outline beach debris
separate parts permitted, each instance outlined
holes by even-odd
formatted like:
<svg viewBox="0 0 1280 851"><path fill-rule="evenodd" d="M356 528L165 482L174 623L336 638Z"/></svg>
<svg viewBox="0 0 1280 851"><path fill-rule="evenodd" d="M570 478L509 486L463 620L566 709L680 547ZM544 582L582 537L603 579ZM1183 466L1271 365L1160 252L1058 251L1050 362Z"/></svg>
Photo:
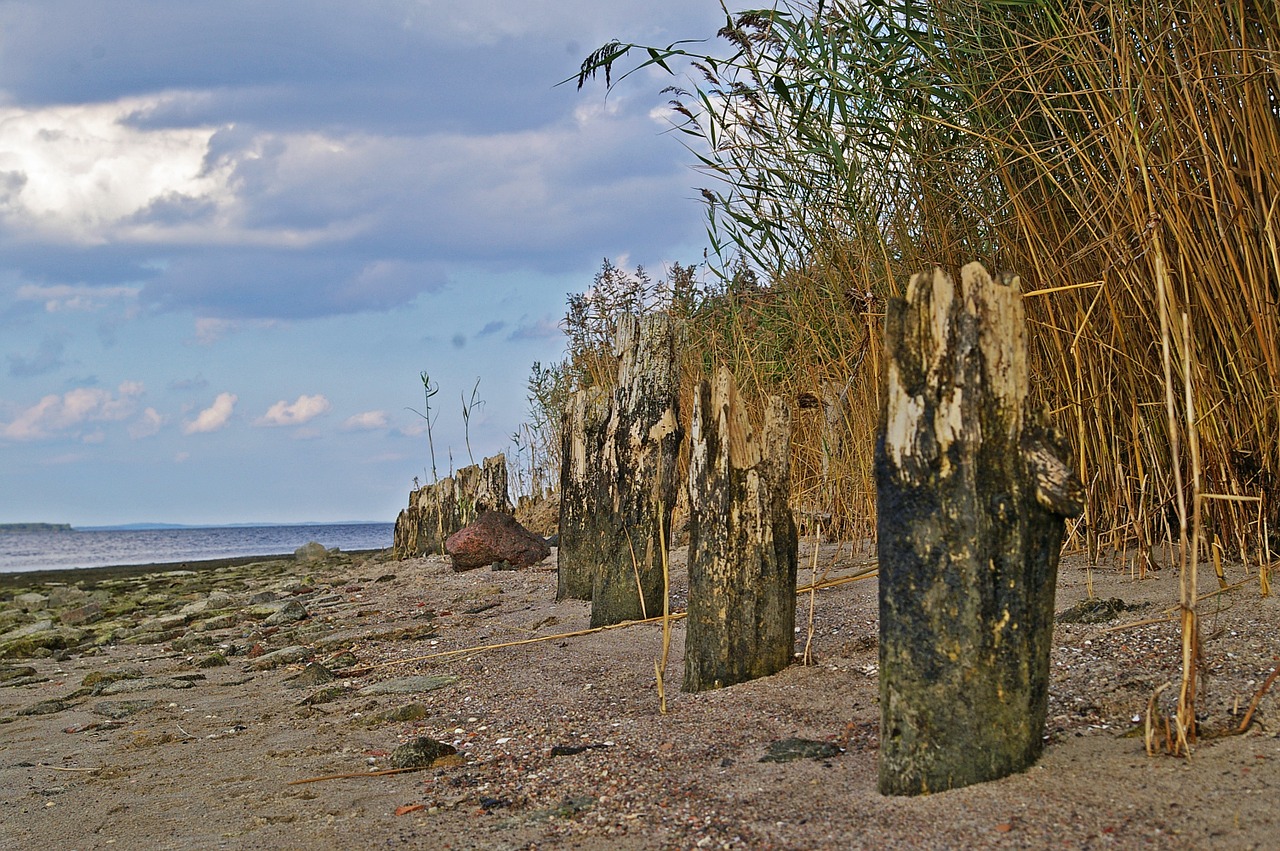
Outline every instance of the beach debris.
<svg viewBox="0 0 1280 851"><path fill-rule="evenodd" d="M451 555L454 570L468 570L507 561L513 568L528 567L550 556L550 549L542 538L528 531L510 514L494 511L487 511L480 514L474 522L448 537L445 543L446 552Z"/></svg>
<svg viewBox="0 0 1280 851"><path fill-rule="evenodd" d="M766 755L760 758L759 762L787 762L802 759L826 759L839 755L842 751L839 745L832 742L792 737L775 741L768 746Z"/></svg>
<svg viewBox="0 0 1280 851"><path fill-rule="evenodd" d="M457 754L457 749L451 745L437 741L429 737L419 737L410 742L396 748L392 753L390 759L391 764L394 769L423 768L431 766L437 759L447 756Z"/></svg>
<svg viewBox="0 0 1280 851"><path fill-rule="evenodd" d="M557 745L552 747L549 755L553 757L578 755L589 750L609 748L613 744L606 742L581 745Z"/></svg>
<svg viewBox="0 0 1280 851"><path fill-rule="evenodd" d="M1126 604L1121 598L1112 598L1104 599L1095 598L1082 600L1057 615L1056 621L1063 623L1095 624L1113 620L1124 612L1139 608L1139 606Z"/></svg>

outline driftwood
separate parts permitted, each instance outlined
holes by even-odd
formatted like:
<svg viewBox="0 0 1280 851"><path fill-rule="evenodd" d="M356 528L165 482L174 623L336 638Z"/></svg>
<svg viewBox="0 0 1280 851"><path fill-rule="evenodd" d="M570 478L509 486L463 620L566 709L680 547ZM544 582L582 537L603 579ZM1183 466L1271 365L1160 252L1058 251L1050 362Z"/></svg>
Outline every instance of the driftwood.
<svg viewBox="0 0 1280 851"><path fill-rule="evenodd" d="M722 366L713 385L703 380L695 395L691 429L690 492L689 600L683 688L686 692L713 689L776 673L788 664L793 656L798 534L788 501L791 413L779 397L768 399L762 433L754 434L730 372Z"/></svg>
<svg viewBox="0 0 1280 851"><path fill-rule="evenodd" d="M964 267L959 288L941 270L912 277L905 301L891 301L886 318L886 372L876 453L880 587L880 680L881 700L880 791L885 794L921 794L994 779L1028 768L1042 752L1056 577L1065 519L1082 511L1081 488L1069 466L1069 448L1028 403L1026 324L1017 277L993 281L978 263Z"/></svg>
<svg viewBox="0 0 1280 851"><path fill-rule="evenodd" d="M410 492L408 508L402 510L396 520L393 545L396 558L405 559L430 554L443 554L445 540L487 510L509 513L513 510L508 494L508 474L504 455L500 454L483 460L483 465L473 465L460 469L455 475Z"/></svg>

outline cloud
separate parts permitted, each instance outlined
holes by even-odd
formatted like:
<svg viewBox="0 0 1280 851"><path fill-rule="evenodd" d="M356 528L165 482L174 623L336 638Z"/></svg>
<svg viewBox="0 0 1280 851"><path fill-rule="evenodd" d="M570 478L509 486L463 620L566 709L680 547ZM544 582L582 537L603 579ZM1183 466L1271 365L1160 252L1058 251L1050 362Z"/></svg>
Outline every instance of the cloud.
<svg viewBox="0 0 1280 851"><path fill-rule="evenodd" d="M228 423L238 399L236 395L224 391L218 395L211 406L201 411L195 419L185 423L183 430L186 435L214 432L224 427Z"/></svg>
<svg viewBox="0 0 1280 851"><path fill-rule="evenodd" d="M291 404L281 400L272 405L264 416L255 420L254 425L271 427L300 425L328 411L332 405L325 396L319 394L311 396L301 395Z"/></svg>
<svg viewBox="0 0 1280 851"><path fill-rule="evenodd" d="M477 336L483 337L499 333L507 327L507 322L500 320L495 320L486 323L482 329L478 332Z"/></svg>
<svg viewBox="0 0 1280 851"><path fill-rule="evenodd" d="M13 354L6 356L9 363L9 376L17 378L28 378L54 372L66 364L62 357L65 347L64 342L46 336L42 341L36 353L29 357Z"/></svg>
<svg viewBox="0 0 1280 851"><path fill-rule="evenodd" d="M90 442L97 442L97 428L87 433L79 431L85 424L123 420L132 414L136 407L136 400L145 392L142 383L126 381L119 385L115 394L102 388L82 387L71 390L60 396L55 394L47 395L34 405L23 411L9 423L0 424L0 437L10 440L23 442L47 439L66 434L75 434Z"/></svg>
<svg viewBox="0 0 1280 851"><path fill-rule="evenodd" d="M544 317L531 323L523 319L518 327L506 338L511 341L552 339L561 336L563 332L558 322Z"/></svg>
<svg viewBox="0 0 1280 851"><path fill-rule="evenodd" d="M128 429L130 437L139 439L151 436L157 433L166 422L166 418L160 414L152 407L147 407L142 414Z"/></svg>
<svg viewBox="0 0 1280 851"><path fill-rule="evenodd" d="M342 425L342 429L350 431L363 430L374 430L386 428L388 424L388 414L382 410L372 410L353 415L345 420Z"/></svg>
<svg viewBox="0 0 1280 851"><path fill-rule="evenodd" d="M97 286L60 284L50 285L26 284L18 288L15 294L16 300L42 303L46 313L75 312L97 312L107 307L110 302L132 300L139 294L140 286Z"/></svg>
<svg viewBox="0 0 1280 851"><path fill-rule="evenodd" d="M0 146L5 152L0 164L5 172L6 200L0 215L10 227L57 242L92 244L109 238L115 229L126 226L150 210L161 210L171 218L174 206L195 206L202 221L233 200L225 171L207 169L204 159L214 127L143 129L129 122L182 93L40 108L0 107Z"/></svg>

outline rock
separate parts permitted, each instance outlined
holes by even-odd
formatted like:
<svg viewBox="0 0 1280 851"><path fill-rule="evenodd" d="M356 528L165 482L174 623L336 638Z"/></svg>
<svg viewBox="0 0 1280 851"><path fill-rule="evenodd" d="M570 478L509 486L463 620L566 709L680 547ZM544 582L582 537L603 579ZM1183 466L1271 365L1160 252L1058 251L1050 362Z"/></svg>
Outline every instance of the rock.
<svg viewBox="0 0 1280 851"><path fill-rule="evenodd" d="M106 696L133 693L161 688L186 689L194 687L194 683L188 680L144 677L143 678L122 680L110 683L99 689L94 689L95 694Z"/></svg>
<svg viewBox="0 0 1280 851"><path fill-rule="evenodd" d="M332 682L335 678L334 674L322 664L315 662L310 662L301 673L291 678L288 682L288 687L293 688L309 687Z"/></svg>
<svg viewBox="0 0 1280 851"><path fill-rule="evenodd" d="M328 556L329 552L323 545L315 541L311 541L295 550L294 556L296 561L304 563L312 563L324 560Z"/></svg>
<svg viewBox="0 0 1280 851"><path fill-rule="evenodd" d="M13 599L14 604L24 611L29 612L43 610L48 606L49 598L45 595L34 592L29 592L16 595Z"/></svg>
<svg viewBox="0 0 1280 851"><path fill-rule="evenodd" d="M264 670L298 662L309 661L314 654L310 647L295 645L261 655L256 658L250 667L255 670Z"/></svg>
<svg viewBox="0 0 1280 851"><path fill-rule="evenodd" d="M75 625L91 623L104 617L102 606L97 602L91 601L80 606L63 611L60 615L62 622L69 625Z"/></svg>
<svg viewBox="0 0 1280 851"><path fill-rule="evenodd" d="M345 651L329 660L329 667L332 669L340 669L352 667L357 664L358 660L356 656L349 651Z"/></svg>
<svg viewBox="0 0 1280 851"><path fill-rule="evenodd" d="M90 711L94 714L116 720L121 719L160 705L163 701L140 699L138 700L116 701L104 701L95 704Z"/></svg>
<svg viewBox="0 0 1280 851"><path fill-rule="evenodd" d="M266 618L264 624L268 626L287 624L305 619L308 615L306 608L296 600L290 600L277 609L277 611Z"/></svg>
<svg viewBox="0 0 1280 851"><path fill-rule="evenodd" d="M766 755L758 761L763 762L786 762L805 758L824 759L839 755L843 751L839 746L831 742L804 739L800 738L788 738L770 743Z"/></svg>
<svg viewBox="0 0 1280 851"><path fill-rule="evenodd" d="M494 511L486 511L468 526L450 536L445 543L446 552L452 556L454 570L468 570L504 561L517 568L529 567L550 555L550 549L542 538L528 531L510 515Z"/></svg>
<svg viewBox="0 0 1280 851"><path fill-rule="evenodd" d="M427 719L430 715L430 708L420 703L411 703L406 705L386 710L365 717L359 722L366 727L372 727L385 724L418 722Z"/></svg>
<svg viewBox="0 0 1280 851"><path fill-rule="evenodd" d="M124 669L109 671L94 671L86 675L83 679L81 685L85 687L91 687L126 679L137 679L143 676L141 668L132 667Z"/></svg>
<svg viewBox="0 0 1280 851"><path fill-rule="evenodd" d="M56 699L49 699L37 703L19 710L16 714L19 716L27 716L53 714L65 710L68 706L63 702Z"/></svg>
<svg viewBox="0 0 1280 851"><path fill-rule="evenodd" d="M392 694L406 694L430 691L445 687L457 681L458 677L450 675L426 675L390 680L372 684L358 690L358 696L370 696Z"/></svg>
<svg viewBox="0 0 1280 851"><path fill-rule="evenodd" d="M220 652L214 652L197 663L197 667L202 668L208 668L226 666L230 664L225 656Z"/></svg>
<svg viewBox="0 0 1280 851"><path fill-rule="evenodd" d="M429 767L435 760L445 756L456 754L457 750L451 745L437 741L428 737L421 737L398 747L392 753L390 759L391 767L396 769Z"/></svg>

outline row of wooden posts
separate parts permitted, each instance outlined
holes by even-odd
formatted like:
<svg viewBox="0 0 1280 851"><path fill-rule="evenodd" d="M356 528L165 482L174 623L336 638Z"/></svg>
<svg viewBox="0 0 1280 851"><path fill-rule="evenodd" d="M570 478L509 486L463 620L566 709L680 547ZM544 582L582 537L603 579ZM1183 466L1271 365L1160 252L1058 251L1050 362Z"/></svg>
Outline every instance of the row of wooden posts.
<svg viewBox="0 0 1280 851"><path fill-rule="evenodd" d="M886 318L886 366L876 450L880 591L881 792L917 795L993 779L1027 768L1042 751L1057 565L1065 518L1081 512L1081 494L1064 441L1029 403L1026 330L1017 278L993 280L978 263L964 268L959 286L941 270L914 276L903 300L891 300ZM780 397L767 399L761 429L753 428L727 368L696 388L691 419L688 481L677 481L677 458L683 436L678 405L679 329L670 316L620 317L615 345L619 379L611 394L592 388L578 391L563 419L558 597L592 600L592 627L662 615L671 519L679 487L689 488L689 591L683 689L690 692L721 687L777 672L791 662L794 646L798 536L789 503L790 408Z"/></svg>

